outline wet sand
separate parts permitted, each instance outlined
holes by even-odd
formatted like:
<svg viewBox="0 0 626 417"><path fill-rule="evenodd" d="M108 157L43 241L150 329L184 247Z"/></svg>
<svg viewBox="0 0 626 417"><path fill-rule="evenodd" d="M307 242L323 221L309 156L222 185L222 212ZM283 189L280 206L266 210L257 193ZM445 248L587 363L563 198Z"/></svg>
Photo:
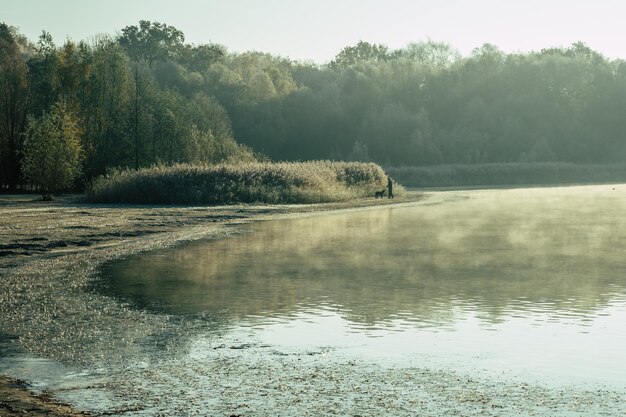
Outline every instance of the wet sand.
<svg viewBox="0 0 626 417"><path fill-rule="evenodd" d="M33 357L92 371L77 384L43 393L29 382L0 378L0 415L74 416L83 410L94 415L233 415L246 416L295 415L406 416L620 416L626 414L626 390L596 388L590 389L575 386L549 387L500 375L469 375L451 370L430 369L428 358L418 358L409 366L395 367L344 358L331 350L307 351L280 351L252 340L223 337L208 340L199 353L182 344L189 334L204 335L211 321L198 322L137 309L92 291L101 263L139 252L175 245L186 241L207 238L218 239L237 233L242 225L254 221L309 215L328 210L348 210L383 204L412 204L423 197L411 192L408 196L391 201L370 199L342 204L298 206L245 206L205 207L104 206L83 204L78 197L68 196L51 203L33 201L31 196L0 197L0 335L7 332L13 344ZM84 400L95 393L114 393L109 402ZM53 398L73 404L73 410L56 402Z"/></svg>

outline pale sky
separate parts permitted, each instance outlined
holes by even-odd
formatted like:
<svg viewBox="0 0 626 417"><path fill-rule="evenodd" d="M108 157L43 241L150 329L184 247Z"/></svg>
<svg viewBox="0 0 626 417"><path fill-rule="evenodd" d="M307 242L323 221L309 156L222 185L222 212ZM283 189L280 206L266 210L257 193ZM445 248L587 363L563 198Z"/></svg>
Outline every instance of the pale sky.
<svg viewBox="0 0 626 417"><path fill-rule="evenodd" d="M143 19L166 23L184 31L187 42L198 44L212 42L224 45L231 51L257 50L300 60L312 60L319 63L327 62L344 47L362 40L384 44L392 48L401 48L410 42L430 39L449 43L466 56L474 48L490 41L506 52L525 52L555 46L568 46L577 41L581 41L611 58L626 58L626 2L615 0L413 0L221 0L98 0L0 0L0 21L16 27L34 42L45 28L59 45L68 37L74 40L88 39L99 33L112 34Z"/></svg>

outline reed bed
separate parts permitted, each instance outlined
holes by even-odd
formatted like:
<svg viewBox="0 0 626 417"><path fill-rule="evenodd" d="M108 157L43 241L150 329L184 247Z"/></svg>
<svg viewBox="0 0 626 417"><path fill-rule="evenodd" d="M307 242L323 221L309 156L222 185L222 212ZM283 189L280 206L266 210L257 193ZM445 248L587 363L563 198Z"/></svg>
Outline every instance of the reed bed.
<svg viewBox="0 0 626 417"><path fill-rule="evenodd" d="M335 202L371 196L386 186L387 176L381 167L373 163L318 161L303 162L258 162L212 165L201 165L179 164L171 166L156 166L135 170L122 170L112 172L95 180L87 193L88 201L95 202L149 204L198 204L202 205L246 203L293 204ZM393 191L402 193L403 189L399 185Z"/></svg>

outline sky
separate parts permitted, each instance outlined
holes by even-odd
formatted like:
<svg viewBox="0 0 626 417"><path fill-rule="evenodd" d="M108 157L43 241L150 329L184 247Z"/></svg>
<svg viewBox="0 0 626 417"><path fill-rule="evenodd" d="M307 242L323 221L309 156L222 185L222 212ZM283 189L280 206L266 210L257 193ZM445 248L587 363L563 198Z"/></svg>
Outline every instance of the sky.
<svg viewBox="0 0 626 417"><path fill-rule="evenodd" d="M20 32L35 41L44 29L52 34L58 45L67 39L88 40L101 33L114 34L142 19L166 23L183 31L188 43L220 43L235 53L251 50L267 52L297 60L326 63L344 47L355 44L360 40L384 44L393 49L405 47L408 43L430 39L449 43L465 55L488 41L506 52L526 52L551 47L568 46L579 40L610 58L626 58L626 25L622 22L626 14L626 1L611 0L357 0L147 0L0 0L0 21L19 28Z"/></svg>

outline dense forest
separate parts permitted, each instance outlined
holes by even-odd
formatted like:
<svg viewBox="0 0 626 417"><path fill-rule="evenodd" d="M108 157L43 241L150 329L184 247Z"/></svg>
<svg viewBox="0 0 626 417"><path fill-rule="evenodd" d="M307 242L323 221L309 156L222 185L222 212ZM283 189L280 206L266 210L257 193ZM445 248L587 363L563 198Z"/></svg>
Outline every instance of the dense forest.
<svg viewBox="0 0 626 417"><path fill-rule="evenodd" d="M37 159L27 154L39 145L28 137L45 135L45 125L69 130L78 139L71 144L80 163L79 180L73 185L79 188L112 168L134 168L182 162L201 163L262 159L285 160L331 159L376 162L385 166L420 166L506 162L567 162L587 164L617 163L626 160L626 61L607 59L581 43L524 54L506 54L489 43L475 49L470 56L462 57L452 46L431 41L417 42L396 50L362 41L341 51L326 65L294 61L260 52L230 53L223 46L214 44L190 45L180 30L162 23L144 21L124 28L116 36L99 36L90 42L67 40L58 46L45 30L37 41L28 40L14 27L0 23L0 187L13 190L26 184L24 170L38 165Z"/></svg>

